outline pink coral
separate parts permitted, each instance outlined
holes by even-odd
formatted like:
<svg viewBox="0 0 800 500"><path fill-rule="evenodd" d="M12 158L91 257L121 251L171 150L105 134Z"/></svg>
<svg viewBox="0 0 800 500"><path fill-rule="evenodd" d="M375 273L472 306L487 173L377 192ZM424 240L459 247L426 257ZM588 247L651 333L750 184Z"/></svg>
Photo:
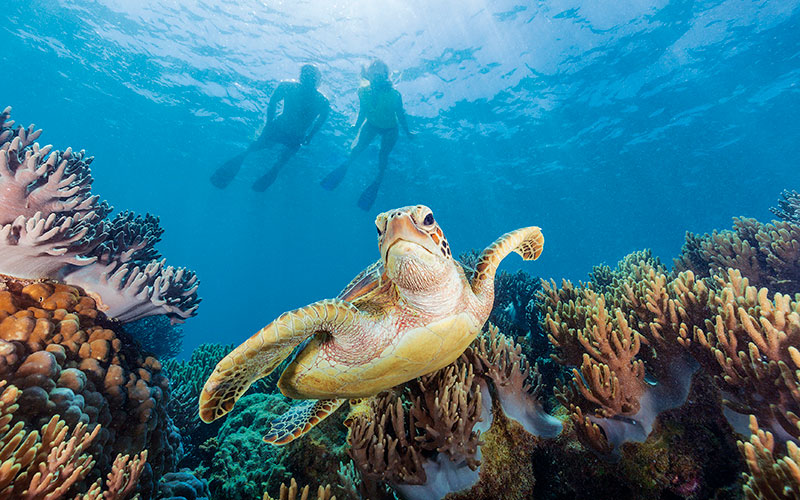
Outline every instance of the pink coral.
<svg viewBox="0 0 800 500"><path fill-rule="evenodd" d="M69 148L63 152L52 150L51 146L41 147L35 142L42 130L18 127L10 119L10 107L0 113L0 274L29 279L51 278L82 287L96 299L99 307L107 316L126 322L153 315L167 315L176 323L195 315L199 302L196 276L189 270L167 266L155 249L162 232L157 218L148 214L144 218L125 211L110 221L106 217L112 209L91 192L92 180L90 166L93 160L82 151L75 153Z"/></svg>

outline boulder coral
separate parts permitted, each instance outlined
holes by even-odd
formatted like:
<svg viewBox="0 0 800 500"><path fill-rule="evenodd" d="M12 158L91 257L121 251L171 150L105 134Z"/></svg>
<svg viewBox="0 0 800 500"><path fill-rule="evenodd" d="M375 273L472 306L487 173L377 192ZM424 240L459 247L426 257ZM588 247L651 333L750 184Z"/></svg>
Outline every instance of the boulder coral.
<svg viewBox="0 0 800 500"><path fill-rule="evenodd" d="M135 455L147 449L149 457L141 478L141 493L148 498L155 482L165 472L173 470L180 454L180 439L165 408L169 395L168 381L161 373L161 365L155 358L143 356L128 337L115 331L113 326L97 308L95 301L78 288L63 284L2 278L0 282L0 378L17 387L20 392L14 418L26 431L37 429L57 416L73 429L88 425L95 434L86 449L96 463L95 472L104 473L112 469L115 455Z"/></svg>
<svg viewBox="0 0 800 500"><path fill-rule="evenodd" d="M135 492L147 459L146 449L132 458L128 455L118 454L105 481L100 478L90 485L85 493L80 494L82 483L95 465L95 459L85 452L97 437L102 426L94 424L90 433L86 424L79 422L71 428L56 414L38 431L27 431L23 422L19 421L12 426L22 393L16 386L6 386L6 381L0 381L0 461L0 499L24 498L30 500L45 500L63 498L77 492L76 500L124 500L130 498Z"/></svg>
<svg viewBox="0 0 800 500"><path fill-rule="evenodd" d="M0 112L0 273L24 279L53 279L81 287L95 299L98 309L123 323L152 315L168 315L173 321L181 322L195 314L199 303L196 275L190 270L168 266L155 249L162 232L157 218L148 214L144 218L125 211L109 221L110 206L91 193L93 157L87 157L84 151L76 152L69 148L62 152L35 142L42 131L13 125L9 107Z"/></svg>

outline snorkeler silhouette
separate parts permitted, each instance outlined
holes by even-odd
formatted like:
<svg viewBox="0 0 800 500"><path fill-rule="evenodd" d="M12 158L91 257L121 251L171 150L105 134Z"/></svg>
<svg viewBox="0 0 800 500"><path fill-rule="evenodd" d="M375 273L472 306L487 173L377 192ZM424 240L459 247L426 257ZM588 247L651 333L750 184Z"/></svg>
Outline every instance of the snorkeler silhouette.
<svg viewBox="0 0 800 500"><path fill-rule="evenodd" d="M414 137L408 127L400 93L394 88L390 79L388 66L382 61L376 58L361 75L369 82L358 90L359 102L359 113L354 128L359 131L346 161L325 177L321 183L322 187L331 191L342 181L348 168L359 154L364 151L377 135L381 134L381 142L377 177L363 192L358 201L358 206L364 210L369 210L373 204L388 164L388 157L398 138L398 122L409 138Z"/></svg>
<svg viewBox="0 0 800 500"><path fill-rule="evenodd" d="M264 191L274 182L279 171L298 150L303 145L307 145L326 120L330 110L330 105L326 97L317 90L321 76L319 70L313 64L306 64L301 67L299 81L281 81L270 98L267 115L267 122L259 138L244 151L231 159L218 168L210 178L211 183L222 190L234 179L245 159L252 152L263 149L274 143L284 144L285 148L271 169L256 181L252 187L255 191ZM277 104L283 100L283 112L276 117Z"/></svg>

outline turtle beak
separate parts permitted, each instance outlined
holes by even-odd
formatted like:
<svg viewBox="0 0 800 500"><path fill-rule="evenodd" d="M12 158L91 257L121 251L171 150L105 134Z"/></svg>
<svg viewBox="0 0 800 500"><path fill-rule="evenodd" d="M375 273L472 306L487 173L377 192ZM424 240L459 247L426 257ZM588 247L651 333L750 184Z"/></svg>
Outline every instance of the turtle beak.
<svg viewBox="0 0 800 500"><path fill-rule="evenodd" d="M386 263L390 249L398 242L403 241L416 244L430 251L430 239L428 235L416 227L409 214L399 214L389 218L387 223L385 235L382 239L381 251L381 255Z"/></svg>

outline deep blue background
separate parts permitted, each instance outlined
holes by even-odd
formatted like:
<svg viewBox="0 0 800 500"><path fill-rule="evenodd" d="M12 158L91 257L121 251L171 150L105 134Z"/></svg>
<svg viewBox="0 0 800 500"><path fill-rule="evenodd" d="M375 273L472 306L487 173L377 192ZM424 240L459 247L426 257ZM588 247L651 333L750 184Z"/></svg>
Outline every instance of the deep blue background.
<svg viewBox="0 0 800 500"><path fill-rule="evenodd" d="M381 210L420 202L432 206L456 254L486 245L506 230L537 223L546 233L546 249L540 261L524 264L513 255L505 265L546 277L584 279L594 263L613 263L630 251L650 247L667 262L679 253L686 232L730 228L733 215L769 220L782 188L800 188L800 2L796 0L752 1L548 1L524 5L513 2L397 0L262 2L252 1L3 1L0 17L0 107L12 104L18 123L34 122L45 131L39 142L85 149L94 156L94 191L117 208L158 214L166 231L159 248L171 264L195 269L202 280L200 315L185 324L187 349L205 341L239 342L285 310L336 294L359 270L377 258L373 218ZM215 167L255 139L264 123L267 99L278 80L295 77L301 63L316 62L324 73L322 89L331 99L335 113L318 137L298 154L267 193L254 193L249 186L272 161L274 150L252 156L235 182L224 192L211 187L207 179ZM354 201L374 176L376 149L368 151L335 193L323 192L317 181L344 158L351 139L360 66L377 56L389 63L418 137L413 143L401 137L373 212L360 212Z"/></svg>

